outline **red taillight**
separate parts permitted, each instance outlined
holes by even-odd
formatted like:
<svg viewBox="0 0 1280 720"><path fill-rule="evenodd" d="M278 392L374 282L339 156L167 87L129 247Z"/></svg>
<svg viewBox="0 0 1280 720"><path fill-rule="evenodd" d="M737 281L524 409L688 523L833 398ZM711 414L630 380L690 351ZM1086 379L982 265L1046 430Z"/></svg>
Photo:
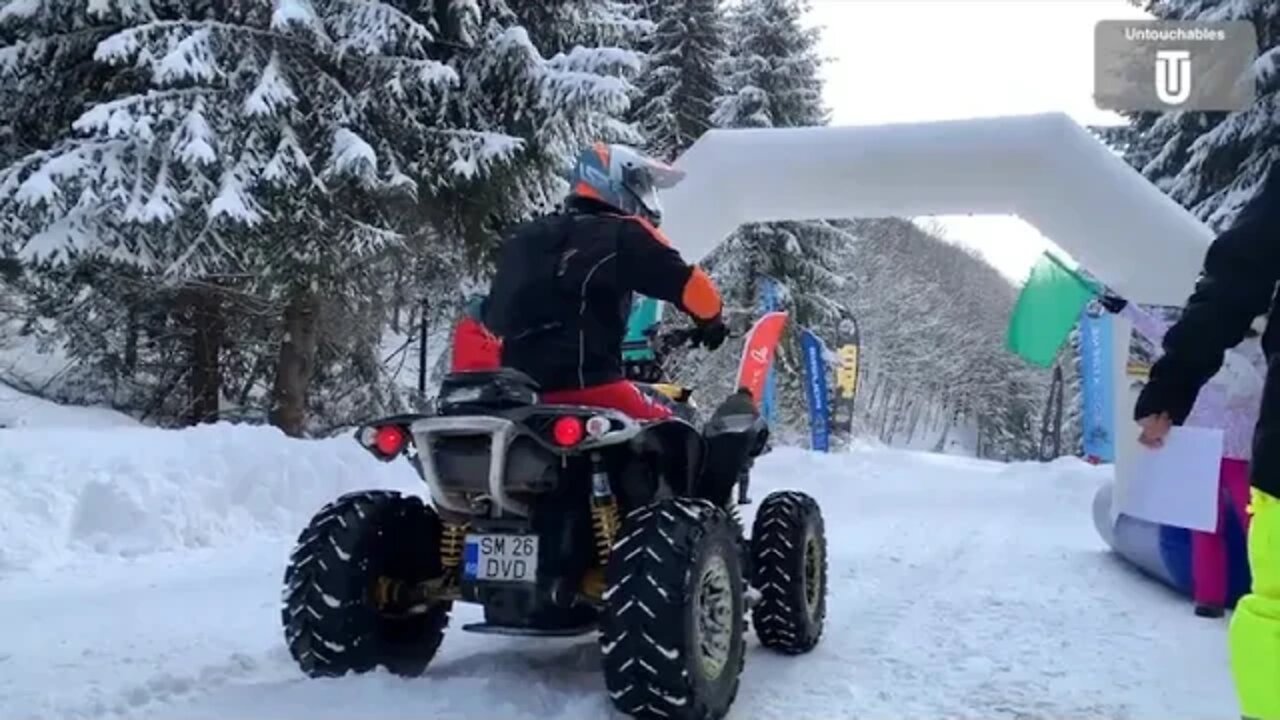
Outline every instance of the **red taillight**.
<svg viewBox="0 0 1280 720"><path fill-rule="evenodd" d="M389 425L378 428L374 436L373 445L379 453L387 457L393 457L400 454L406 446L407 440L407 435L399 426Z"/></svg>
<svg viewBox="0 0 1280 720"><path fill-rule="evenodd" d="M561 447L568 447L578 444L583 439L585 431L582 419L572 416L562 416L555 421L552 428L553 441Z"/></svg>

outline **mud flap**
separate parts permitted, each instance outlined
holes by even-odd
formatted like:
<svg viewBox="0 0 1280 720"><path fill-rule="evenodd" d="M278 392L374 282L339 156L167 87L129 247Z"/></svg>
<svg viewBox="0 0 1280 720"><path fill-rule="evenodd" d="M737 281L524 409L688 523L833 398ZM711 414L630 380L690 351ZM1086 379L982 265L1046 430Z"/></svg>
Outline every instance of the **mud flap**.
<svg viewBox="0 0 1280 720"><path fill-rule="evenodd" d="M743 481L742 491L745 495L745 479L753 460L762 450L768 431L764 420L755 414L725 414L713 418L705 427L706 455L698 488L698 495L719 507L729 507L734 486Z"/></svg>

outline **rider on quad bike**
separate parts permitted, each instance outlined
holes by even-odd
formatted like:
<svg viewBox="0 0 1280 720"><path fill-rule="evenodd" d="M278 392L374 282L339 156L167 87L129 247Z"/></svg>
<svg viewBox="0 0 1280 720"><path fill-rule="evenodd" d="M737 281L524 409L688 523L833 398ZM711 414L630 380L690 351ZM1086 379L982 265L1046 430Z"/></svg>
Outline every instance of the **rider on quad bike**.
<svg viewBox="0 0 1280 720"><path fill-rule="evenodd" d="M380 418L357 429L356 440L381 462L405 459L425 484L427 496L376 489L350 492L323 506L300 534L286 569L281 619L290 654L309 677L330 677L382 667L406 678L423 674L438 651L456 602L481 606L484 619L462 624L463 631L534 638L597 635L605 688L615 709L641 720L721 720L738 694L745 659L748 616L760 645L791 656L808 652L818 644L825 623L827 562L824 520L816 500L799 490L775 490L763 499L748 529L731 498L769 436L749 391L735 393L704 423L690 416L692 389L666 384L640 387L624 375L622 347L634 292L670 302L694 318L695 327L651 336L655 358L693 338L714 349L727 339L719 293L703 271L684 262L658 230L657 188L671 186L681 174L626 147L598 145L581 155L567 211L526 223L505 243L483 323L502 339L502 368L451 373L443 379L431 412ZM674 388L666 403L646 392Z"/></svg>
<svg viewBox="0 0 1280 720"><path fill-rule="evenodd" d="M564 211L532 220L516 229L502 248L486 309L485 324L503 339L502 365L525 373L540 385L544 402L598 406L619 410L640 421L668 418L672 411L646 394L624 377L622 347L634 292L674 304L690 316L698 329L693 341L716 350L729 334L722 318L722 297L703 269L686 263L659 228L663 215L656 191L674 186L684 173L625 146L598 143L582 151L570 178L571 188Z"/></svg>

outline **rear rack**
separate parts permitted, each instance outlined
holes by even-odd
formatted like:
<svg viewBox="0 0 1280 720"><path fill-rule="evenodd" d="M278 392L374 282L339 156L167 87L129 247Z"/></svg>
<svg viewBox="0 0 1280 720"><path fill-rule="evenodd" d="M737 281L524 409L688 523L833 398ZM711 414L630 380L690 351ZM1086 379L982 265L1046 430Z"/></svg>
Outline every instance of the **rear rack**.
<svg viewBox="0 0 1280 720"><path fill-rule="evenodd" d="M475 508L446 489L441 481L432 450L432 440L436 437L467 435L490 435L490 463L487 479L488 492L493 502L502 510L529 517L529 506L513 499L505 491L503 477L509 446L519 429L514 421L492 416L438 416L417 420L409 427L415 441L424 477L435 500L446 509L465 514L474 514Z"/></svg>
<svg viewBox="0 0 1280 720"><path fill-rule="evenodd" d="M435 501L447 510L470 515L477 511L470 502L447 489L440 476L432 449L432 441L438 437L488 435L490 439L490 460L487 477L488 495L498 510L529 518L529 505L512 498L506 490L504 475L511 443L522 431L517 421L489 415L462 415L457 416L436 416L419 419L410 425L410 431L414 438L424 478ZM623 413L599 408L570 405L559 406L543 405L538 410L548 415L605 416L620 427L595 438L589 438L572 448L575 453L629 441L642 431L641 424Z"/></svg>

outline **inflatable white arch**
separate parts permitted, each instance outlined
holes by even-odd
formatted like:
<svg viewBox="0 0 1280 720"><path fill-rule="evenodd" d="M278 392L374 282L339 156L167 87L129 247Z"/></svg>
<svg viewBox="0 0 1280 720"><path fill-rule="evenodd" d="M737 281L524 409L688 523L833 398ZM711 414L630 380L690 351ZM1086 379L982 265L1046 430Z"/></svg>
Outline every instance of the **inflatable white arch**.
<svg viewBox="0 0 1280 720"><path fill-rule="evenodd" d="M702 258L742 223L759 221L959 214L1006 214L1021 217L1118 292L1136 302L1180 306L1191 290L1212 235L1205 225L1168 197L1065 114L1054 114L880 126L715 130L706 133L675 162L687 175L683 182L664 192L664 229L691 262Z"/></svg>
<svg viewBox="0 0 1280 720"><path fill-rule="evenodd" d="M1021 217L1121 295L1140 303L1181 306L1194 285L1212 234L1209 228L1158 189L1064 113L882 126L714 130L704 135L675 162L687 174L683 182L664 192L664 229L691 262L702 258L742 223L758 221L959 214L1006 214ZM1113 372L1119 399L1114 409L1117 429L1131 426L1132 399L1125 395L1128 323L1115 322ZM1118 464L1126 464L1125 442L1117 442Z"/></svg>

